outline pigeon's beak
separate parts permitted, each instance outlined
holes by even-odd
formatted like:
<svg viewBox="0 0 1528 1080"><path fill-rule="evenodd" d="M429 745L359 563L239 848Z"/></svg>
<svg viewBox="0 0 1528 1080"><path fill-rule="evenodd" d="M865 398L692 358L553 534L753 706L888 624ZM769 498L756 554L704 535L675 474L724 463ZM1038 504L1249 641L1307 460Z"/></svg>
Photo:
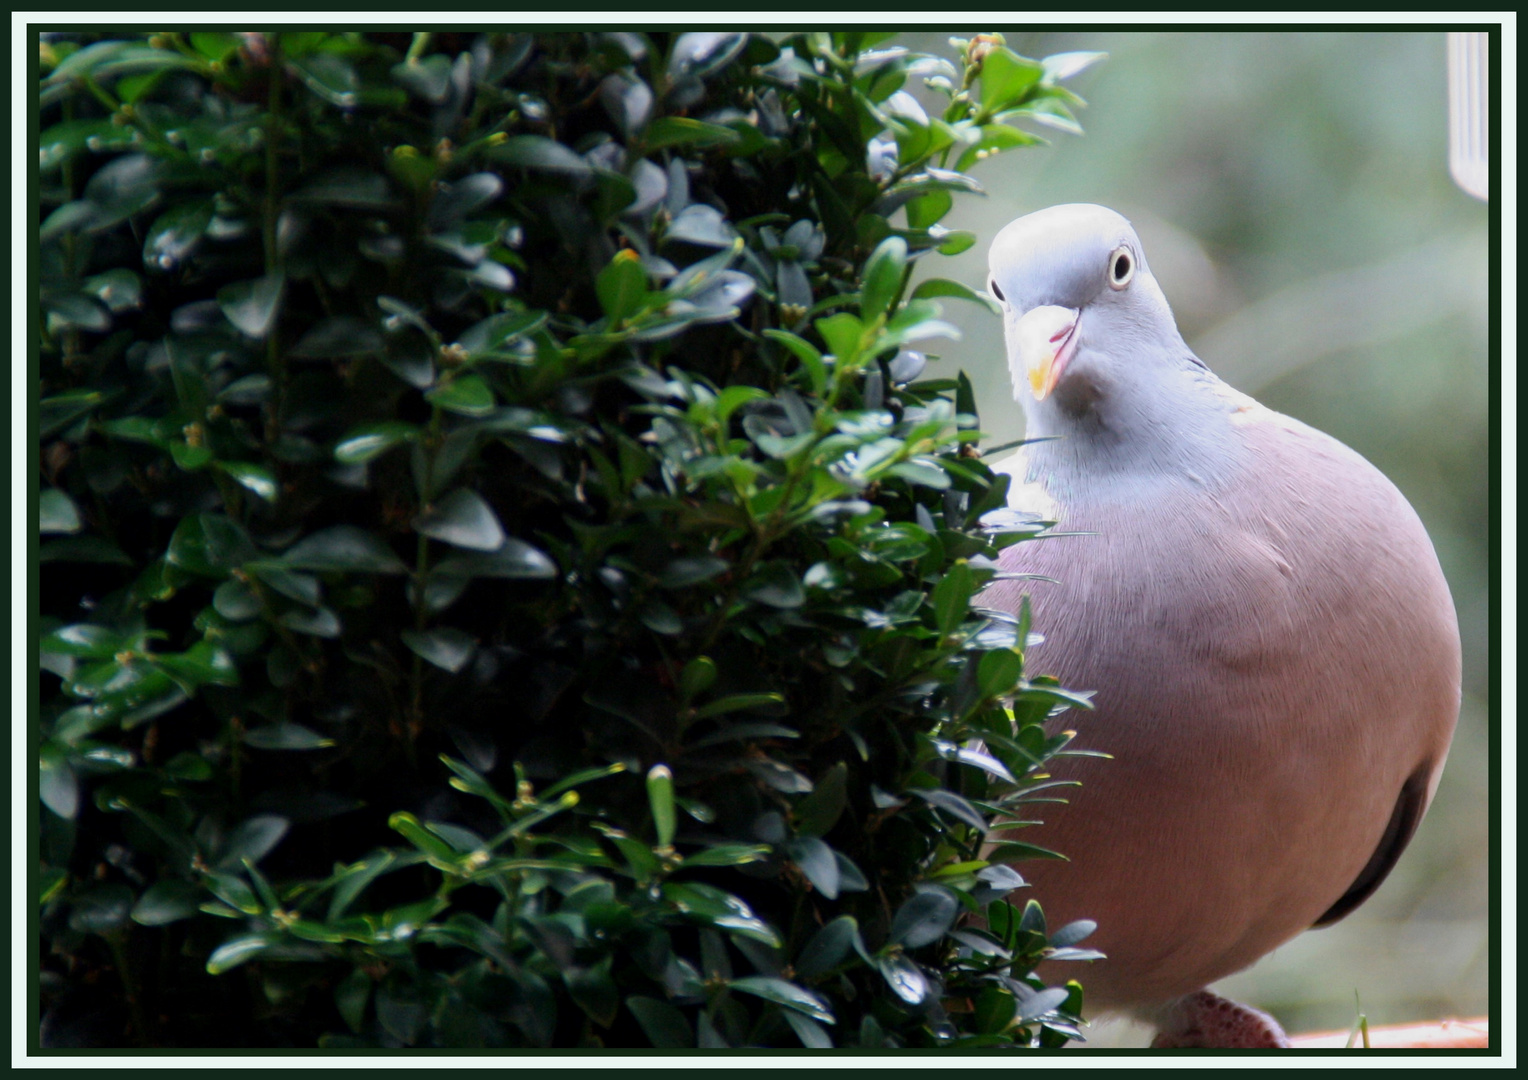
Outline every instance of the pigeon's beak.
<svg viewBox="0 0 1528 1080"><path fill-rule="evenodd" d="M1038 401L1044 400L1053 390L1076 349L1077 327L1081 310L1052 306L1041 306L1026 312L1015 324L1013 334L1018 359L1024 366L1034 398Z"/></svg>

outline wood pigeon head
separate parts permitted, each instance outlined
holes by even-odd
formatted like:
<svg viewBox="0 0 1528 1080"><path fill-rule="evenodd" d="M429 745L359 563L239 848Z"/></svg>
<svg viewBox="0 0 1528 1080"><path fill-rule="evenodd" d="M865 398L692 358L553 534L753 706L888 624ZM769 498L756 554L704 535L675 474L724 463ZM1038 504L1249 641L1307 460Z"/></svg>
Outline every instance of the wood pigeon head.
<svg viewBox="0 0 1528 1080"><path fill-rule="evenodd" d="M1088 204L1063 204L1026 215L1004 227L989 250L989 293L1002 304L1009 365L1016 397L1031 420L1058 419L1053 413L1081 415L1107 397L1150 395L1167 373L1201 366L1183 342L1166 299L1149 267L1139 238L1127 219L1109 208Z"/></svg>

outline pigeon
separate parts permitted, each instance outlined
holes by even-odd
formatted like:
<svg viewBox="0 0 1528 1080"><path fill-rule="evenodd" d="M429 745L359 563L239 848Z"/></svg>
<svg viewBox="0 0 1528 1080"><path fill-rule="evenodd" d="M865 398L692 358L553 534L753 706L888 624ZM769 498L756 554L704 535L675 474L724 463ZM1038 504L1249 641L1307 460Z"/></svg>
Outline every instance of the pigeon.
<svg viewBox="0 0 1528 1080"><path fill-rule="evenodd" d="M1044 821L1043 832L1067 861L1026 861L1024 873L1051 921L1095 920L1091 944L1106 955L1079 976L1090 1004L1157 1025L1156 1047L1277 1047L1289 1042L1274 1017L1206 990L1303 931L1341 920L1374 892L1407 846L1438 784L1460 708L1460 643L1453 601L1424 526L1398 489L1363 457L1332 437L1267 408L1223 382L1187 347L1128 219L1100 205L1068 204L1037 211L1007 224L990 247L988 293L1001 304L1013 391L1026 416L1025 444L992 468L1010 477L1008 513L1054 524L1038 540L1007 547L979 604L1016 613L1028 602L1035 633L1025 666L1094 693L1073 745L1110 755L1062 758L1051 774L1080 784Z"/></svg>

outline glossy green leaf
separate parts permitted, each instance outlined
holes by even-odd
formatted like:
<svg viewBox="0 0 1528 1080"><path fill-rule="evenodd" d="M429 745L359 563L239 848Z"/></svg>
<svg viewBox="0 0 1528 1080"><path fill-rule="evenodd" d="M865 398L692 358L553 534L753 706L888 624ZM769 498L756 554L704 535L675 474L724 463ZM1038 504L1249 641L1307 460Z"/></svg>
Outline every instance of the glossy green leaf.
<svg viewBox="0 0 1528 1080"><path fill-rule="evenodd" d="M42 534L74 533L80 530L81 522L77 508L71 498L61 490L54 488L46 488L39 493L38 504L38 531Z"/></svg>
<svg viewBox="0 0 1528 1080"><path fill-rule="evenodd" d="M334 741L324 737L304 726L293 723L278 723L249 728L242 739L247 745L264 750L305 750L318 749L334 745Z"/></svg>
<svg viewBox="0 0 1528 1080"><path fill-rule="evenodd" d="M44 398L37 403L37 420L40 437L47 437L56 433L88 413L96 406L106 400L105 395L97 390L77 390Z"/></svg>
<svg viewBox="0 0 1528 1080"><path fill-rule="evenodd" d="M935 739L933 744L937 753L946 760L955 761L978 768L1008 783L1017 783L1011 772L1002 762L972 746L959 746L951 742Z"/></svg>
<svg viewBox="0 0 1528 1080"><path fill-rule="evenodd" d="M317 578L309 574L296 573L280 563L268 562L256 562L245 566L247 572L274 591L311 607L317 607L321 601L321 588Z"/></svg>
<svg viewBox="0 0 1528 1080"><path fill-rule="evenodd" d="M984 833L987 827L986 820L982 814L964 798L955 792L938 788L913 788L910 792L969 827Z"/></svg>
<svg viewBox="0 0 1528 1080"><path fill-rule="evenodd" d="M187 35L192 47L206 59L216 62L224 62L239 49L239 38L235 34L223 32L194 32Z"/></svg>
<svg viewBox="0 0 1528 1080"><path fill-rule="evenodd" d="M114 315L141 307L143 300L143 282L139 275L124 267L117 267L89 278L84 283L85 291L100 301Z"/></svg>
<svg viewBox="0 0 1528 1080"><path fill-rule="evenodd" d="M226 941L211 953L206 963L206 969L209 974L218 975L225 973L253 959L271 947L275 942L275 935L259 933L239 936Z"/></svg>
<svg viewBox="0 0 1528 1080"><path fill-rule="evenodd" d="M846 311L814 321L814 326L826 343L830 352L837 358L840 365L852 363L858 356L865 329L864 324L855 316Z"/></svg>
<svg viewBox="0 0 1528 1080"><path fill-rule="evenodd" d="M257 551L244 529L226 516L205 513L186 517L175 530L166 553L169 562L193 574L212 577L223 577L234 568L256 557Z"/></svg>
<svg viewBox="0 0 1528 1080"><path fill-rule="evenodd" d="M547 316L546 312L535 310L495 314L475 324L463 333L456 344L472 359L491 354L505 344L535 333L545 325Z"/></svg>
<svg viewBox="0 0 1528 1080"><path fill-rule="evenodd" d="M685 117L665 116L656 119L647 125L642 138L643 145L650 151L675 146L692 146L706 148L731 145L740 142L741 135L727 127Z"/></svg>
<svg viewBox="0 0 1528 1080"><path fill-rule="evenodd" d="M78 813L80 789L77 776L64 754L57 752L48 752L46 747L40 759L38 788L40 799L46 807L61 818L73 820Z"/></svg>
<svg viewBox="0 0 1528 1080"><path fill-rule="evenodd" d="M748 33L734 31L691 32L680 33L674 40L667 61L667 73L671 81L678 83L686 79L707 77L717 72L731 62L743 51L749 40Z"/></svg>
<svg viewBox="0 0 1528 1080"><path fill-rule="evenodd" d="M1034 135L1003 123L982 125L980 136L977 141L967 146L956 163L956 168L963 172L969 169L983 159L1013 148L1043 144L1044 140Z"/></svg>
<svg viewBox="0 0 1528 1080"><path fill-rule="evenodd" d="M1082 127L1065 103L1054 98L1045 97L1027 103L1012 115L1022 116L1049 127L1075 135L1083 134Z"/></svg>
<svg viewBox="0 0 1528 1080"><path fill-rule="evenodd" d="M580 178L593 176L592 166L580 156L562 144L546 137L535 135L517 135L490 149L487 155L492 159L522 168Z"/></svg>
<svg viewBox="0 0 1528 1080"><path fill-rule="evenodd" d="M430 663L454 674L461 671L471 660L477 651L477 642L470 634L454 628L440 627L425 631L402 630L400 636L409 649Z"/></svg>
<svg viewBox="0 0 1528 1080"><path fill-rule="evenodd" d="M983 694L990 696L1006 695L1012 691L1021 677L1023 670L1023 654L1013 649L994 649L982 656L978 666L978 684Z"/></svg>
<svg viewBox="0 0 1528 1080"><path fill-rule="evenodd" d="M1015 1020L1017 1013L1017 1003L1012 993L1003 987L989 985L978 995L975 1005L974 1021L978 1032L990 1034L997 1034L1006 1030Z"/></svg>
<svg viewBox="0 0 1528 1080"><path fill-rule="evenodd" d="M762 706L778 704L784 700L783 694L775 692L763 692L728 695L695 708L693 715L696 720Z"/></svg>
<svg viewBox="0 0 1528 1080"><path fill-rule="evenodd" d="M458 855L457 849L420 823L413 815L406 812L398 812L389 817L388 825L402 835L424 854L453 863Z"/></svg>
<svg viewBox="0 0 1528 1080"><path fill-rule="evenodd" d="M113 656L128 644L122 636L106 627L83 623L70 625L55 630L41 639L40 646L41 651L85 658L102 659Z"/></svg>
<svg viewBox="0 0 1528 1080"><path fill-rule="evenodd" d="M376 988L374 1006L379 1025L396 1041L406 1046L411 1045L418 1041L429 1015L428 1004L420 988L411 981L395 978L385 980Z"/></svg>
<svg viewBox="0 0 1528 1080"><path fill-rule="evenodd" d="M333 923L342 918L349 907L371 883L388 871L411 865L410 858L418 860L420 856L406 857L384 850L348 866L337 868L335 888L326 917L329 922Z"/></svg>
<svg viewBox="0 0 1528 1080"><path fill-rule="evenodd" d="M820 396L826 388L827 378L826 370L821 353L817 349L800 337L787 331L776 329L766 329L763 335L773 340L779 342L801 361L803 368L807 373L814 393Z"/></svg>
<svg viewBox="0 0 1528 1080"><path fill-rule="evenodd" d="M547 579L555 577L558 571L557 564L544 552L520 539L508 536L498 548L490 552L478 552L450 555L437 565L437 571L466 578L481 577L512 579Z"/></svg>
<svg viewBox="0 0 1528 1080"><path fill-rule="evenodd" d="M824 772L816 781L812 793L795 804L793 814L799 833L811 836L823 836L835 825L847 805L847 764L839 762Z"/></svg>
<svg viewBox="0 0 1528 1080"><path fill-rule="evenodd" d="M1069 990L1063 987L1052 987L1041 991L1019 1003L1017 1018L1019 1023L1029 1022L1055 1010L1064 1004L1069 996Z"/></svg>
<svg viewBox="0 0 1528 1080"><path fill-rule="evenodd" d="M890 465L886 471L888 475L896 476L918 486L939 490L944 490L950 487L951 481L947 472L934 460L927 458L916 458Z"/></svg>
<svg viewBox="0 0 1528 1080"><path fill-rule="evenodd" d="M800 580L793 569L786 563L772 563L758 570L743 587L742 594L749 599L767 606L782 609L800 608L805 601L806 595Z"/></svg>
<svg viewBox="0 0 1528 1080"><path fill-rule="evenodd" d="M966 560L958 560L933 591L931 598L934 609L936 626L941 636L954 633L966 616L974 589L974 581Z"/></svg>
<svg viewBox="0 0 1528 1080"><path fill-rule="evenodd" d="M272 384L268 375L258 373L235 379L218 392L217 399L220 403L238 405L259 405L269 400Z"/></svg>
<svg viewBox="0 0 1528 1080"><path fill-rule="evenodd" d="M132 891L124 885L114 883L108 884L97 883L90 886L81 894L73 899L69 915L69 926L76 931L106 936L120 932L129 918L134 899Z"/></svg>
<svg viewBox="0 0 1528 1080"><path fill-rule="evenodd" d="M840 886L839 868L832 849L823 841L815 836L803 836L786 844L786 851L792 860L811 883L825 898L832 900L838 897Z"/></svg>
<svg viewBox="0 0 1528 1080"><path fill-rule="evenodd" d="M801 1041L802 1045L810 1049L831 1049L834 1045L832 1037L817 1021L810 1019L803 1013L787 1009L781 1015Z"/></svg>
<svg viewBox="0 0 1528 1080"><path fill-rule="evenodd" d="M396 446L412 441L418 437L418 429L416 425L400 421L387 421L364 425L351 431L334 448L334 458L344 464L359 464L367 462Z"/></svg>
<svg viewBox="0 0 1528 1080"><path fill-rule="evenodd" d="M634 995L626 998L626 1006L641 1027L652 1046L665 1049L692 1048L696 1045L694 1031L684 1014L668 1002L646 996Z"/></svg>
<svg viewBox="0 0 1528 1080"><path fill-rule="evenodd" d="M733 413L747 402L766 399L770 396L764 391L756 387L746 386L733 386L725 389L718 395L715 406L717 419L724 426Z"/></svg>
<svg viewBox="0 0 1528 1080"><path fill-rule="evenodd" d="M169 448L171 455L177 466L186 471L195 471L204 467L212 461L213 457L212 450L205 446L194 446L178 440L169 443Z"/></svg>
<svg viewBox="0 0 1528 1080"><path fill-rule="evenodd" d="M595 282L597 295L610 325L615 328L637 311L647 291L647 275L634 251L626 249L617 254L599 273Z"/></svg>
<svg viewBox="0 0 1528 1080"><path fill-rule="evenodd" d="M278 845L289 829L290 823L282 816L271 814L260 814L248 818L232 830L224 840L219 851L215 869L230 871L247 863L256 864Z"/></svg>
<svg viewBox="0 0 1528 1080"><path fill-rule="evenodd" d="M230 654L212 641L204 640L194 645L182 654L156 654L153 659L159 667L191 689L204 684L210 684L230 686L238 684L238 673Z"/></svg>
<svg viewBox="0 0 1528 1080"><path fill-rule="evenodd" d="M693 882L682 884L670 882L662 886L663 897L680 912L705 924L778 948L781 942L776 933L756 915L744 901L713 886Z"/></svg>
<svg viewBox="0 0 1528 1080"><path fill-rule="evenodd" d="M574 1002L594 1021L604 1027L609 1027L616 1019L620 1002L618 987L611 974L612 958L608 956L593 966L565 968L563 972L563 979Z"/></svg>
<svg viewBox="0 0 1528 1080"><path fill-rule="evenodd" d="M1041 64L1018 55L1005 47L999 46L990 50L983 59L980 80L980 99L983 110L988 114L1000 112L1017 104L1040 81L1046 70Z"/></svg>
<svg viewBox="0 0 1528 1080"><path fill-rule="evenodd" d="M360 77L352 64L343 57L332 53L313 53L288 60L288 69L294 71L303 85L324 102L342 109L352 109L359 104L358 90L360 86Z"/></svg>
<svg viewBox="0 0 1528 1080"><path fill-rule="evenodd" d="M342 358L368 355L383 351L384 340L380 332L370 323L354 316L342 315L323 319L304 333L288 351L288 355L297 358Z"/></svg>
<svg viewBox="0 0 1528 1080"><path fill-rule="evenodd" d="M730 248L735 238L734 231L720 212L707 204L696 203L686 207L675 216L665 232L665 240L674 240L706 247Z"/></svg>
<svg viewBox="0 0 1528 1080"><path fill-rule="evenodd" d="M337 614L328 608L320 607L315 609L297 608L283 613L278 621L281 625L299 633L325 638L337 638L342 634L343 626Z"/></svg>
<svg viewBox="0 0 1528 1080"><path fill-rule="evenodd" d="M461 488L439 500L414 519L414 527L419 533L452 545L477 551L494 552L505 543L505 536L497 517L484 499L471 489Z"/></svg>
<svg viewBox="0 0 1528 1080"><path fill-rule="evenodd" d="M667 766L659 764L649 770L646 780L647 793L657 839L657 844L660 848L672 846L676 826L673 776Z"/></svg>
<svg viewBox="0 0 1528 1080"><path fill-rule="evenodd" d="M250 281L240 282L226 286L217 293L218 305L229 321L243 333L251 338L262 339L268 335L277 317L285 284L285 276L279 272Z"/></svg>
<svg viewBox="0 0 1528 1080"><path fill-rule="evenodd" d="M876 957L875 965L894 994L908 1005L916 1006L922 1004L928 997L931 991L930 982L921 967L900 952Z"/></svg>
<svg viewBox="0 0 1528 1080"><path fill-rule="evenodd" d="M489 416L497 403L490 387L481 377L474 375L460 375L450 381L442 383L426 393L426 398L434 405L448 412L471 417Z"/></svg>
<svg viewBox="0 0 1528 1080"><path fill-rule="evenodd" d="M1066 860L1065 855L1037 845L1014 841L1007 841L996 845L989 851L988 856L993 861L1001 860L1010 862L1041 859Z"/></svg>
<svg viewBox="0 0 1528 1080"><path fill-rule="evenodd" d="M907 259L907 244L900 236L889 236L879 244L867 262L861 292L861 316L867 323L886 312L891 301L901 286Z"/></svg>
<svg viewBox="0 0 1528 1080"><path fill-rule="evenodd" d="M133 921L146 926L160 926L196 916L203 893L191 883L177 878L162 878L149 887L139 898L131 910L131 917Z"/></svg>
<svg viewBox="0 0 1528 1080"><path fill-rule="evenodd" d="M714 845L699 851L688 854L684 857L683 865L688 868L711 866L738 866L758 862L768 857L772 849L767 845L745 844L729 844Z"/></svg>
<svg viewBox="0 0 1528 1080"><path fill-rule="evenodd" d="M445 101L449 91L452 66L450 58L440 54L421 57L413 57L392 67L391 74L394 80L419 97L432 104L439 105Z"/></svg>
<svg viewBox="0 0 1528 1080"><path fill-rule="evenodd" d="M113 124L108 118L65 121L52 125L42 132L39 139L39 173L48 173L91 147L97 152L105 152L128 149L134 144L137 133L126 125Z"/></svg>
<svg viewBox="0 0 1528 1080"><path fill-rule="evenodd" d="M915 287L910 295L910 299L929 299L939 297L952 297L978 303L995 315L1001 315L1002 307L995 300L984 292L979 292L962 283L945 279L931 278L921 282Z"/></svg>
<svg viewBox="0 0 1528 1080"><path fill-rule="evenodd" d="M396 574L406 572L406 566L386 544L373 534L354 526L340 525L321 530L300 540L284 553L280 561L287 568L320 571L348 571L364 573Z"/></svg>
<svg viewBox="0 0 1528 1080"><path fill-rule="evenodd" d="M936 188L907 202L905 208L909 228L915 230L926 230L937 224L953 207L953 197L950 191L940 188Z"/></svg>
<svg viewBox="0 0 1528 1080"><path fill-rule="evenodd" d="M717 675L717 666L708 656L698 656L688 662L681 673L679 687L682 698L687 701L703 693L715 682Z"/></svg>
<svg viewBox="0 0 1528 1080"><path fill-rule="evenodd" d="M822 926L803 946L794 965L797 976L804 979L819 978L845 962L856 950L856 943L859 933L857 921L851 916L841 915Z"/></svg>
<svg viewBox="0 0 1528 1080"><path fill-rule="evenodd" d="M963 230L953 230L944 234L942 241L936 249L940 254L947 256L954 256L960 254L974 246L977 240L976 233Z"/></svg>
<svg viewBox="0 0 1528 1080"><path fill-rule="evenodd" d="M279 493L279 488L275 474L268 468L262 465L246 462L225 462L221 461L216 463L216 467L247 489L266 502L275 502Z"/></svg>
<svg viewBox="0 0 1528 1080"><path fill-rule="evenodd" d="M145 238L143 248L143 265L151 270L170 271L176 268L196 250L213 218L213 205L211 200L197 200L171 208L159 217L150 228Z"/></svg>
<svg viewBox="0 0 1528 1080"><path fill-rule="evenodd" d="M757 996L803 1014L823 1023L834 1024L835 1020L825 1000L818 995L784 979L758 976L733 979L728 985L732 990Z"/></svg>
<svg viewBox="0 0 1528 1080"><path fill-rule="evenodd" d="M94 332L105 331L111 327L112 321L109 309L92 297L72 293L68 294L54 294L45 298L49 324L58 328L71 328Z"/></svg>
<svg viewBox="0 0 1528 1080"><path fill-rule="evenodd" d="M364 1026L366 1011L374 985L373 980L362 967L358 967L335 985L334 999L337 1010L351 1031L359 1033Z"/></svg>
<svg viewBox="0 0 1528 1080"><path fill-rule="evenodd" d="M1056 54L1044 58L1041 62L1044 69L1044 78L1047 83L1057 83L1072 77L1096 63L1107 58L1108 54L1104 52L1088 51L1076 51Z"/></svg>
<svg viewBox="0 0 1528 1080"><path fill-rule="evenodd" d="M953 894L945 888L930 886L915 893L898 908L888 932L888 939L907 948L918 948L936 941L951 927L960 911L960 905Z"/></svg>
<svg viewBox="0 0 1528 1080"><path fill-rule="evenodd" d="M729 565L725 560L712 556L689 556L671 560L664 569L658 580L663 587L673 589L683 588L709 580L729 569Z"/></svg>
<svg viewBox="0 0 1528 1080"><path fill-rule="evenodd" d="M1054 948L1062 948L1074 945L1092 935L1098 925L1095 921L1088 919L1081 919L1069 923L1049 935L1049 944Z"/></svg>

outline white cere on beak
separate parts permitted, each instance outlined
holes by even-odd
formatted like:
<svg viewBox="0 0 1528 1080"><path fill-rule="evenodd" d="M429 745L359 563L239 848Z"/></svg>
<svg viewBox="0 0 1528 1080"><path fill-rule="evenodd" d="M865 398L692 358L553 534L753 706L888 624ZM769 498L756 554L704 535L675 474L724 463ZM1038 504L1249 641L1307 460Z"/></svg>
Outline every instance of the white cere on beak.
<svg viewBox="0 0 1528 1080"><path fill-rule="evenodd" d="M1080 315L1080 309L1043 305L1030 310L1012 325L1010 332L1010 370L1017 399L1026 381L1036 401L1044 400L1054 388L1075 349L1076 326Z"/></svg>

